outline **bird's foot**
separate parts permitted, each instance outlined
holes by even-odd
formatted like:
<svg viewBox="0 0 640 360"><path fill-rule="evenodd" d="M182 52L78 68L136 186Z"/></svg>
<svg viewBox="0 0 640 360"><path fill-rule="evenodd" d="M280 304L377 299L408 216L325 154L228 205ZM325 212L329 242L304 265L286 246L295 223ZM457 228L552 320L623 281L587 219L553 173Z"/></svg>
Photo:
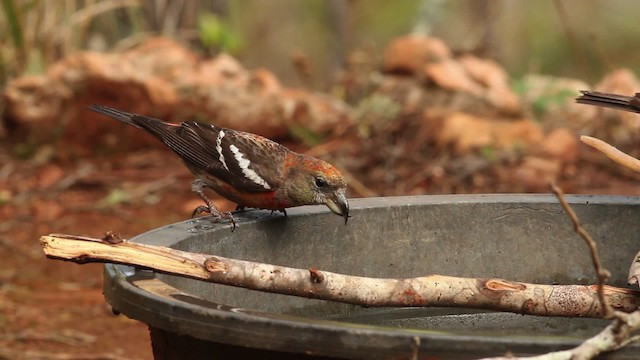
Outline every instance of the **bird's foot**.
<svg viewBox="0 0 640 360"><path fill-rule="evenodd" d="M231 212L222 212L218 210L215 206L211 205L207 206L205 205L201 205L194 209L192 214L192 218L202 213L208 213L217 220L229 220L232 224L232 231L234 231L237 226L234 218Z"/></svg>
<svg viewBox="0 0 640 360"><path fill-rule="evenodd" d="M283 213L285 218L287 217L287 214L286 209L280 209L276 210L271 210L271 214L269 215L274 215L272 214L276 211Z"/></svg>
<svg viewBox="0 0 640 360"><path fill-rule="evenodd" d="M201 205L195 208L192 214L192 218L201 213L208 213L217 220L230 220L233 226L231 231L234 231L237 226L235 220L230 212L223 212L219 211L215 205L207 198L203 191L204 187L208 185L201 179L198 178L192 182L192 191L200 197L204 201L205 205Z"/></svg>
<svg viewBox="0 0 640 360"><path fill-rule="evenodd" d="M232 232L236 229L237 225L234 218L232 213L230 212L220 212L218 211L216 215L213 215L219 220L223 220L221 219L228 220L232 223Z"/></svg>
<svg viewBox="0 0 640 360"><path fill-rule="evenodd" d="M204 205L200 205L194 209L192 213L191 218L193 218L200 214L205 213L209 213L210 215L211 211L210 208Z"/></svg>

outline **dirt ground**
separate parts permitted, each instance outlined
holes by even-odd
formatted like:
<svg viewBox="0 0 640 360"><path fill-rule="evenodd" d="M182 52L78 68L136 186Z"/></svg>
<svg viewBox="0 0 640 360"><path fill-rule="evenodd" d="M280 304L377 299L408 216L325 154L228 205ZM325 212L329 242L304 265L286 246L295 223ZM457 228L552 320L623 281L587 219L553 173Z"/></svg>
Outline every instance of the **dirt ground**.
<svg viewBox="0 0 640 360"><path fill-rule="evenodd" d="M145 325L121 315L114 315L102 295L102 265L94 264L79 265L46 259L43 255L38 240L41 235L52 233L68 233L99 237L107 230L117 231L127 238L165 224L187 218L195 199L189 190L190 175L177 158L166 156L165 150L154 150L114 159L100 159L90 162L38 165L31 162L7 161L0 169L8 177L3 183L3 192L12 194L12 205L0 206L0 288L0 358L17 359L152 359L148 330ZM123 187L132 199L104 201ZM91 175L77 174L82 171Z"/></svg>
<svg viewBox="0 0 640 360"><path fill-rule="evenodd" d="M191 176L176 156L170 156L165 148L133 152L119 157L83 159L68 162L39 164L35 161L20 161L4 157L0 168L3 196L11 196L11 201L0 207L0 289L0 358L17 359L152 359L148 330L145 325L121 315L114 315L102 295L102 265L90 264L82 265L47 259L43 256L38 240L40 236L51 233L66 233L99 237L107 230L117 231L126 238L165 224L186 219L199 200L189 191ZM585 164L573 183L574 192L605 193L636 195L640 193L634 179L622 177L614 172L604 172L597 166ZM595 188L578 179L599 179L596 184L608 181L611 186ZM221 199L217 204L230 210L234 205Z"/></svg>

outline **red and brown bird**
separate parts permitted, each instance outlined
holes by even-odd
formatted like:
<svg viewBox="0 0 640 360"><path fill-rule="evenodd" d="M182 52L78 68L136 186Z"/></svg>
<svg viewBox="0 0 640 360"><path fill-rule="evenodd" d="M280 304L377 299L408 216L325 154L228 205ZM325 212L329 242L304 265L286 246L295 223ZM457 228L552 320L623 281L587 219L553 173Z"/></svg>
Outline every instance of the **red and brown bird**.
<svg viewBox="0 0 640 360"><path fill-rule="evenodd" d="M146 131L161 141L178 155L195 176L191 188L206 204L195 209L192 216L206 211L216 218L233 220L231 212L220 212L202 191L206 188L212 189L225 198L238 204L239 208L247 207L283 211L286 215L285 209L304 205L324 204L334 213L344 217L346 223L349 216L349 207L345 193L347 185L340 172L332 165L322 160L294 152L282 145L258 135L191 121L175 124L169 123L150 117L126 112L100 105L91 105L89 109Z"/></svg>

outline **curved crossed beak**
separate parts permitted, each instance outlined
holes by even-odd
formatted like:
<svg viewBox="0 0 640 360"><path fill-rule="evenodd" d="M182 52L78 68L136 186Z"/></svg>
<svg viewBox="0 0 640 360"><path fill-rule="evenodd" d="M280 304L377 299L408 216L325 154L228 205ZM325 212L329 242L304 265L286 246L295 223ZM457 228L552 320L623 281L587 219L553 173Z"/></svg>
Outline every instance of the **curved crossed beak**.
<svg viewBox="0 0 640 360"><path fill-rule="evenodd" d="M326 206L334 213L341 216L345 218L345 226L347 222L349 217L349 207L348 202L344 193L345 192L336 193L326 197L325 202Z"/></svg>

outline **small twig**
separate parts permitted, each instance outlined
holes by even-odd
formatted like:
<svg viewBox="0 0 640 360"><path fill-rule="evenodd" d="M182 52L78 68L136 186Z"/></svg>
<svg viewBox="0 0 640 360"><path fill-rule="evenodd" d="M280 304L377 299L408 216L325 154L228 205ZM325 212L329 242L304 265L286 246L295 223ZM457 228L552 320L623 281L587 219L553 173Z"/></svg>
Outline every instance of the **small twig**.
<svg viewBox="0 0 640 360"><path fill-rule="evenodd" d="M592 261L597 276L598 294L601 306L603 306L603 318L612 318L614 309L606 302L603 289L604 285L611 275L611 273L603 267L599 256L597 244L586 230L582 227L578 218L571 206L566 201L563 191L554 183L551 184L551 189L558 199L561 205L573 223L575 232L579 234L584 240L589 248Z"/></svg>
<svg viewBox="0 0 640 360"><path fill-rule="evenodd" d="M411 360L418 360L419 351L421 342L420 337L416 336L413 338L412 351Z"/></svg>
<svg viewBox="0 0 640 360"><path fill-rule="evenodd" d="M575 348L531 357L514 357L510 356L481 359L485 360L516 360L520 359L535 360L589 360L602 353L619 349L635 341L640 340L640 336L632 336L632 332L640 329L640 310L629 314L614 310L606 300L604 283L611 274L602 267L596 243L581 225L577 216L566 200L561 189L552 183L551 188L557 197L563 208L573 223L575 231L584 239L590 249L593 265L597 275L598 283L597 290L600 303L603 308L603 317L614 319L612 323L596 335L586 340Z"/></svg>
<svg viewBox="0 0 640 360"><path fill-rule="evenodd" d="M640 328L640 312L635 312L631 314L625 314L627 318L624 322L617 318L609 325L598 334L586 340L575 348L529 357L517 357L509 356L479 359L481 360L582 360L586 360L591 359L604 352L616 350L638 340L637 336L619 339L621 333L629 333Z"/></svg>
<svg viewBox="0 0 640 360"><path fill-rule="evenodd" d="M565 316L598 317L603 316L596 287L592 285L550 285L525 283L493 278L468 278L434 275L412 278L395 279L373 278L340 274L316 269L300 269L226 258L207 254L190 253L169 248L129 242L125 240L113 243L102 240L68 235L51 235L40 238L47 257L70 260L78 263L97 262L120 263L148 268L160 272L222 284L262 291L374 307L453 307L485 309L544 316ZM640 292L628 289L603 287L604 299L624 311L634 311L640 303ZM582 304L582 306L565 306L569 298L572 304Z"/></svg>
<svg viewBox="0 0 640 360"><path fill-rule="evenodd" d="M613 146L599 139L592 137L583 135L579 138L582 142L598 150L603 153L612 160L617 163L635 172L640 173L640 160L637 159L619 150Z"/></svg>

